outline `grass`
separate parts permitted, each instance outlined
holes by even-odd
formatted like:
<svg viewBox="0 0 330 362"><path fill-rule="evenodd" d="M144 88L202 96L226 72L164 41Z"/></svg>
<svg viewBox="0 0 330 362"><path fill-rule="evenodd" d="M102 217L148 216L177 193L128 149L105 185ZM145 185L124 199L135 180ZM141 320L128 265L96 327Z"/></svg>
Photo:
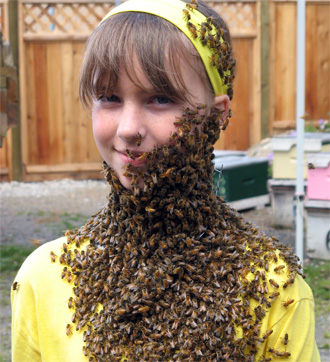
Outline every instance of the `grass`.
<svg viewBox="0 0 330 362"><path fill-rule="evenodd" d="M73 214L65 212L59 214L51 212L52 213L46 213L40 211L33 215L36 223L46 225L49 229L60 230L73 229L79 227L84 224L87 220L87 216L80 213Z"/></svg>
<svg viewBox="0 0 330 362"><path fill-rule="evenodd" d="M21 246L11 245L0 245L0 271L1 275L5 272L16 272L29 254L37 248L34 246L25 246L19 245Z"/></svg>
<svg viewBox="0 0 330 362"><path fill-rule="evenodd" d="M315 301L316 309L316 316L322 315L324 313L330 313L330 288L329 284L330 276L330 261L327 261L315 259L311 259L306 261L304 265L304 273L306 276L306 281L312 289Z"/></svg>

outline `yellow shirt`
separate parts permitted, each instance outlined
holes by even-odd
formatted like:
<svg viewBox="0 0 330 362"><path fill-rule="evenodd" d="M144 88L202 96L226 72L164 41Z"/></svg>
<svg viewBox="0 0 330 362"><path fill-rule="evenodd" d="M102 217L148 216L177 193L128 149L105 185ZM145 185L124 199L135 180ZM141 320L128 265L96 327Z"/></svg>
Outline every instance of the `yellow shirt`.
<svg viewBox="0 0 330 362"><path fill-rule="evenodd" d="M71 320L74 310L68 308L69 297L74 296L72 291L73 285L61 279L61 274L63 267L59 262L51 263L50 254L51 250L58 256L62 253L61 248L66 239L65 237L42 245L29 256L20 269L15 279L17 283L16 291L12 289L12 362L79 362L88 361L88 357L84 356L82 349L84 345L82 331L76 331L74 327L68 337L66 333L66 325L71 324ZM263 357L272 357L271 361L302 362L320 362L320 357L315 342L314 331L314 305L312 293L309 287L300 276L297 276L294 283L285 289L281 288L281 294L267 312L262 324L260 336L272 329L272 333L265 343L258 345L259 349L254 361L259 361ZM269 347L281 352L286 350L291 353L290 358L276 357L269 352ZM286 279L285 274L275 274L270 273L269 278L275 279L282 285ZM281 304L289 299L294 299L293 303L286 307ZM290 336L286 347L283 343L283 339L286 333Z"/></svg>

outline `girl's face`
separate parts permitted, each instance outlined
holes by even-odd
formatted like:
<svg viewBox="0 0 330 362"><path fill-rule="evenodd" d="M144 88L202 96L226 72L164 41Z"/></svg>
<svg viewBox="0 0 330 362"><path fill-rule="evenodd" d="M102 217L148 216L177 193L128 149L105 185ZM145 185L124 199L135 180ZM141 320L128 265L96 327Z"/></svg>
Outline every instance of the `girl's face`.
<svg viewBox="0 0 330 362"><path fill-rule="evenodd" d="M152 86L143 72L139 63L135 60L135 68L138 84L143 84L143 89L131 81L123 66L119 71L117 84L111 96L100 96L93 104L92 116L94 137L99 151L104 160L115 172L123 186L131 190L131 178L124 176L125 166L129 163L142 169L146 169L146 162L137 160L139 156L145 152L150 151L156 146L162 146L169 143L169 136L176 131L175 120L182 115L183 109L190 105L180 100L172 99L157 92ZM209 103L210 95L201 79L193 70L187 66L181 69L183 79L191 94L189 98L194 105ZM128 148L135 157L135 161L125 153Z"/></svg>

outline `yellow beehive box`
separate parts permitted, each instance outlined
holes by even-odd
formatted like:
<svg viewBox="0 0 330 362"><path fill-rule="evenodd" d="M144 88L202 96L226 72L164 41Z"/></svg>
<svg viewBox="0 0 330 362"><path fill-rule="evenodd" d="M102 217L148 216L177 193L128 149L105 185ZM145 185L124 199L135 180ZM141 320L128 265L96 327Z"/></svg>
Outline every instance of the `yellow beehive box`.
<svg viewBox="0 0 330 362"><path fill-rule="evenodd" d="M273 179L296 179L296 169L297 165L296 158L296 144L297 140L295 135L282 135L271 138L271 148L273 152ZM330 152L330 133L305 133L304 142L304 178L307 179L307 168L306 153L326 152Z"/></svg>

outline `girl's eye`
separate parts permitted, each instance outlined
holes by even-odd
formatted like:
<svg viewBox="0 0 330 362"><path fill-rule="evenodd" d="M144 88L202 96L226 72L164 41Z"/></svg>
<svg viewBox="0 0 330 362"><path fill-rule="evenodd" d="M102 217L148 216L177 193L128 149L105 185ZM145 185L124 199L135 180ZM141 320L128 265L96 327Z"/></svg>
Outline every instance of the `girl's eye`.
<svg viewBox="0 0 330 362"><path fill-rule="evenodd" d="M158 96L154 98L154 102L160 104L165 104L172 103L171 99L167 98L169 97L162 96Z"/></svg>
<svg viewBox="0 0 330 362"><path fill-rule="evenodd" d="M110 96L100 96L99 99L101 102L118 102L119 100L119 99L116 95L112 95Z"/></svg>

